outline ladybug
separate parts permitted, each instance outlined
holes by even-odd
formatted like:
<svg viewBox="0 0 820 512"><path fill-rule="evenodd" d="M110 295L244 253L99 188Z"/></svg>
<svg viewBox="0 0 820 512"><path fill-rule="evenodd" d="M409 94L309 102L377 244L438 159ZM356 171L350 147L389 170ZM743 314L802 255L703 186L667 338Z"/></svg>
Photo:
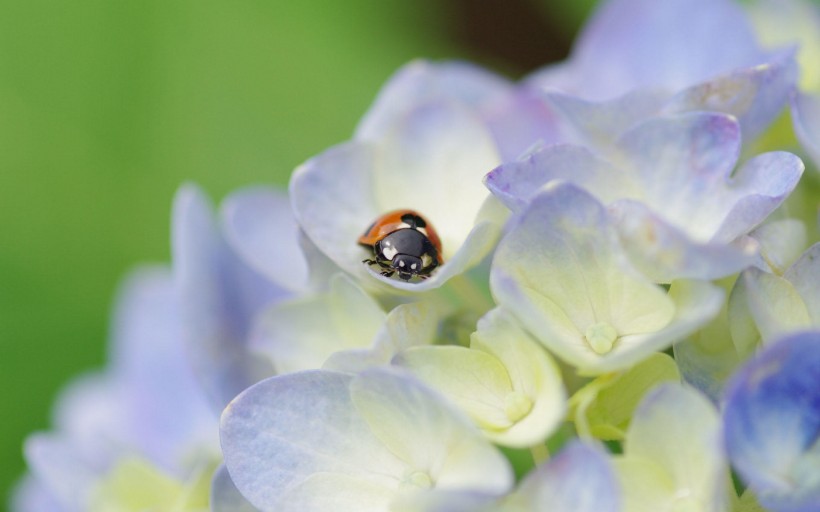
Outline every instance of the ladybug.
<svg viewBox="0 0 820 512"><path fill-rule="evenodd" d="M413 210L401 209L382 214L358 239L359 244L373 250L375 259L366 259L362 262L369 265L378 265L382 268L381 276L392 277L395 273L406 282L415 276L425 280L435 268L443 263L441 255L441 242L437 233L426 219Z"/></svg>

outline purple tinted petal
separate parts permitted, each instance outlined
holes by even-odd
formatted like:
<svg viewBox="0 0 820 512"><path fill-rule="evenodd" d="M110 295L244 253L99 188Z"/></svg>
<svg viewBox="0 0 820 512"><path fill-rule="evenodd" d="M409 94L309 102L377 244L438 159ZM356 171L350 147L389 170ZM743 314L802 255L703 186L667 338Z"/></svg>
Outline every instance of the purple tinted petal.
<svg viewBox="0 0 820 512"><path fill-rule="evenodd" d="M385 450L353 406L349 391L350 376L324 371L308 371L267 379L251 387L238 396L224 411L221 421L221 440L226 466L236 487L255 506L263 510L282 510L280 501L289 490L300 485L316 474L337 474L371 479L375 483L396 486L404 468L403 464Z"/></svg>
<svg viewBox="0 0 820 512"><path fill-rule="evenodd" d="M306 263L299 244L299 231L290 206L290 201L285 193L269 187L257 187L241 190L230 195L221 205L221 218L226 240L234 252L250 267L285 289L298 291L304 289L307 282L307 270Z"/></svg>
<svg viewBox="0 0 820 512"><path fill-rule="evenodd" d="M601 102L584 100L578 97L556 92L545 93L545 100L561 117L562 121L571 126L573 134L572 141L600 150L609 150L617 138L637 123L658 114L669 94L664 91L652 89L641 89L607 101Z"/></svg>
<svg viewBox="0 0 820 512"><path fill-rule="evenodd" d="M765 64L738 70L688 88L680 92L665 105L664 112L668 114L698 110L723 112L737 117L742 129L744 140L750 140L762 131L780 114L794 89L797 77L797 65L794 58L794 52L788 51Z"/></svg>
<svg viewBox="0 0 820 512"><path fill-rule="evenodd" d="M605 452L600 448L589 445L576 440L567 445L556 457L529 474L521 484L517 494L524 497L530 510L541 510L553 512L617 512L621 510L621 493L617 478Z"/></svg>
<svg viewBox="0 0 820 512"><path fill-rule="evenodd" d="M756 241L746 238L741 239L731 244L702 242L694 240L685 232L671 225L644 205L635 201L620 201L609 206L609 210L615 219L623 245L636 267L656 282L670 282L675 279L683 278L702 279L717 279L740 271L755 264L758 247Z"/></svg>
<svg viewBox="0 0 820 512"><path fill-rule="evenodd" d="M497 143L502 161L507 162L517 159L536 144L549 144L569 139L563 121L559 118L551 107L541 98L541 94L531 88L522 85L514 94L506 95L494 104L484 116Z"/></svg>
<svg viewBox="0 0 820 512"><path fill-rule="evenodd" d="M791 106L795 132L804 149L809 155L817 168L820 168L820 94L811 95L799 93L794 96Z"/></svg>
<svg viewBox="0 0 820 512"><path fill-rule="evenodd" d="M796 186L804 170L804 165L798 157L790 153L782 152L773 152L760 155L750 160L741 167L729 181L731 197L725 202L732 206L713 238L714 241L730 242L739 236L747 233L759 224L784 201Z"/></svg>
<svg viewBox="0 0 820 512"><path fill-rule="evenodd" d="M647 205L669 221L707 241L711 236L711 231L726 214L721 215L721 197L715 197L715 193L721 191L736 162L740 148L740 130L736 120L730 116L712 113L689 113L673 116L654 118L639 124L621 138L619 145L626 159L624 168L636 173L645 190L643 200Z"/></svg>
<svg viewBox="0 0 820 512"><path fill-rule="evenodd" d="M812 475L796 473L795 465L799 458L817 442L820 426L820 332L807 332L786 337L761 352L734 377L727 388L724 412L725 440L729 456L736 469L757 495L763 505L775 511L814 511L820 500L820 487L815 477L812 485L802 486L796 479Z"/></svg>
<svg viewBox="0 0 820 512"><path fill-rule="evenodd" d="M634 185L627 175L599 158L583 147L565 144L560 144L546 147L520 160L502 165L487 174L484 180L487 187L500 201L513 211L517 211L525 207L544 185L553 180L561 180L575 184L585 189L604 202L608 202L626 196L632 196Z"/></svg>
<svg viewBox="0 0 820 512"><path fill-rule="evenodd" d="M110 427L110 432L121 432L142 455L161 467L172 472L179 470L179 463L192 447L210 443L216 445L216 419L207 402L204 391L195 379L189 355L183 342L183 330L177 296L170 269L147 267L132 273L121 288L114 318L112 355L114 367L111 372L120 384L120 390L112 399L118 401L118 411L98 408L96 414L105 414L123 421L120 427ZM77 404L69 404L67 408L76 409Z"/></svg>
<svg viewBox="0 0 820 512"><path fill-rule="evenodd" d="M661 2L650 0L613 0L603 4L579 37L571 57L575 72L574 91L588 98L599 99L615 97L637 87L658 86L676 90L738 67L746 67L762 62L764 57L757 45L752 30L739 6L728 0L668 0Z"/></svg>
<svg viewBox="0 0 820 512"><path fill-rule="evenodd" d="M251 318L262 306L283 296L283 291L245 265L229 250L217 229L209 201L198 188L188 185L179 190L174 203L172 234L173 271L179 297L184 330L183 337L189 348L194 369L216 411L221 411L234 395L273 371L267 363L249 353L246 342Z"/></svg>
<svg viewBox="0 0 820 512"><path fill-rule="evenodd" d="M15 487L12 492L11 503L11 512L70 512L65 508L60 506L59 504L43 485L31 475L26 475Z"/></svg>

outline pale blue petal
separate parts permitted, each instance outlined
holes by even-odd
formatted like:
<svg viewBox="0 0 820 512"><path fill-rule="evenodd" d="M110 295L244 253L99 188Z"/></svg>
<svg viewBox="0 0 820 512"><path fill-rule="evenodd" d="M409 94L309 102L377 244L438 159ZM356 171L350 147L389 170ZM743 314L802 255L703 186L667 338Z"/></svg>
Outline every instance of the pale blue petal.
<svg viewBox="0 0 820 512"><path fill-rule="evenodd" d="M644 187L642 201L667 220L701 241L710 241L728 211L722 192L738 158L740 147L740 129L735 119L723 114L698 112L655 118L639 124L626 133L619 142L625 161L620 165L634 174Z"/></svg>
<svg viewBox="0 0 820 512"><path fill-rule="evenodd" d="M61 506L41 483L31 475L27 474L17 483L12 491L10 503L10 507L11 512L67 512L67 509Z"/></svg>
<svg viewBox="0 0 820 512"><path fill-rule="evenodd" d="M635 186L630 176L597 157L585 147L566 144L558 144L543 148L517 161L501 165L485 176L484 181L488 189L506 206L515 212L524 208L545 184L553 180L561 180L576 184L594 195L600 200L606 203L618 199L635 195Z"/></svg>
<svg viewBox="0 0 820 512"><path fill-rule="evenodd" d="M184 344L179 304L170 270L162 267L144 267L133 272L121 287L113 320L111 356L113 366L111 373L121 390L110 399L118 401L116 405L77 412L78 404L69 404L61 410L73 410L76 418L94 418L92 428L99 428L102 413L117 419L121 424L109 427L109 432L118 433L145 457L160 467L172 472L180 471L180 462L194 446L201 450L203 446L211 445L217 450L216 428L217 417L210 408L205 395L194 375L188 353Z"/></svg>
<svg viewBox="0 0 820 512"><path fill-rule="evenodd" d="M764 55L758 47L752 30L739 6L728 0L668 0L661 2L650 0L613 0L603 4L586 26L577 41L571 56L574 78L572 91L591 99L611 98L641 86L659 86L674 90L703 81L716 75L737 68L763 63Z"/></svg>
<svg viewBox="0 0 820 512"><path fill-rule="evenodd" d="M64 436L49 434L35 434L28 437L24 444L24 454L30 471L49 493L62 509L68 512L85 512L90 498L90 494L99 472L105 469L103 461L91 460L69 439Z"/></svg>
<svg viewBox="0 0 820 512"><path fill-rule="evenodd" d="M266 375L273 374L269 364L249 353L246 342L251 318L261 307L282 297L285 292L244 264L228 248L219 232L207 197L196 186L188 185L180 189L174 201L172 229L173 272L180 300L181 316L185 328L183 339L188 346L195 372L216 411L220 411L234 395Z"/></svg>
<svg viewBox="0 0 820 512"><path fill-rule="evenodd" d="M816 168L820 168L820 94L814 94L798 93L793 97L791 106L795 132L800 142L805 150L813 161Z"/></svg>
<svg viewBox="0 0 820 512"><path fill-rule="evenodd" d="M795 155L785 152L771 152L759 155L746 162L728 181L728 193L724 195L724 199L731 207L712 240L728 242L748 232L759 224L785 200L797 185L804 170L803 162Z"/></svg>
<svg viewBox="0 0 820 512"><path fill-rule="evenodd" d="M210 500L210 508L211 512L255 512L259 509L256 508L242 496L232 481L225 465L223 464L218 467L214 474L211 485Z"/></svg>
<svg viewBox="0 0 820 512"><path fill-rule="evenodd" d="M222 202L220 210L222 225L228 245L246 264L271 281L288 290L297 291L303 290L307 283L307 265L299 244L299 230L293 215L287 194L274 188L262 186L240 190L231 194Z"/></svg>
<svg viewBox="0 0 820 512"><path fill-rule="evenodd" d="M407 466L387 450L372 433L370 427L357 412L349 393L350 376L324 371L308 371L267 379L253 386L238 396L223 412L221 424L221 437L225 463L237 488L255 506L264 511L282 510L286 504L281 501L289 490L306 482L312 475L332 473L364 479L379 487L396 488Z"/></svg>
<svg viewBox="0 0 820 512"><path fill-rule="evenodd" d="M738 272L755 264L759 247L755 240L745 237L739 239L730 244L722 243L700 242L694 239L686 232L670 224L659 215L637 201L619 201L609 206L609 211L615 220L622 243L633 264L642 272L656 282L667 283L679 278L702 279L717 279Z"/></svg>
<svg viewBox="0 0 820 512"><path fill-rule="evenodd" d="M765 349L743 368L733 379L727 389L724 413L725 441L730 459L737 471L757 495L762 505L777 512L806 512L815 511L820 500L820 481L817 477L819 468L816 457L817 434L820 428L820 333L815 331L789 336Z"/></svg>
<svg viewBox="0 0 820 512"><path fill-rule="evenodd" d="M511 94L496 102L485 117L499 148L501 161L506 162L516 160L536 144L549 144L569 140L568 128L554 109L543 100L540 90L522 84Z"/></svg>
<svg viewBox="0 0 820 512"><path fill-rule="evenodd" d="M553 512L618 512L622 510L621 506L620 487L608 457L603 449L577 441L573 441L562 449L557 456L528 474L515 494L514 502L527 506L521 510L537 510Z"/></svg>
<svg viewBox="0 0 820 512"><path fill-rule="evenodd" d="M592 148L599 152L611 150L617 138L637 123L659 114L670 94L666 91L650 88L633 91L608 101L592 101L564 93L548 91L544 96L545 100L554 110L560 114L563 122L572 127L571 141Z"/></svg>
<svg viewBox="0 0 820 512"><path fill-rule="evenodd" d="M513 473L507 459L489 443L469 419L437 393L407 373L387 368L371 368L353 379L350 392L354 406L367 423L373 433L389 451L407 464L410 470L425 473L436 489L473 490L501 494L509 490L513 484Z"/></svg>
<svg viewBox="0 0 820 512"><path fill-rule="evenodd" d="M683 90L670 99L664 107L663 112L667 114L700 110L721 112L735 116L741 125L744 140L751 140L762 132L782 112L794 89L797 78L797 66L793 51L787 51L782 54L771 58L767 63L748 68L739 69Z"/></svg>

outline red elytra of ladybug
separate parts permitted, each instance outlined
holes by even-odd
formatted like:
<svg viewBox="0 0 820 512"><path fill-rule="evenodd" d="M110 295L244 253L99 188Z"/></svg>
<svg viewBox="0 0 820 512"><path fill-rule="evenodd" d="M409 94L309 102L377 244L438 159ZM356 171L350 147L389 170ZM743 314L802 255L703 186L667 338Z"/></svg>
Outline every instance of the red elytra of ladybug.
<svg viewBox="0 0 820 512"><path fill-rule="evenodd" d="M435 267L443 263L440 238L431 224L419 213L410 209L401 209L388 212L376 219L358 239L358 243L373 250L375 259L366 259L362 261L369 265L379 265L382 270L381 274L390 278L396 272L402 280L408 280L414 276L425 280Z"/></svg>

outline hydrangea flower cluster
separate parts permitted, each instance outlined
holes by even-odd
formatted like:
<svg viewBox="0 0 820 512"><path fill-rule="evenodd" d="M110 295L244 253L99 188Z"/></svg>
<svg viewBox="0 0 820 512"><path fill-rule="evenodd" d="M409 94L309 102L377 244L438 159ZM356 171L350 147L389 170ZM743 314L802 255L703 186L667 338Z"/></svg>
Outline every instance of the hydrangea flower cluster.
<svg viewBox="0 0 820 512"><path fill-rule="evenodd" d="M762 151L778 117L789 108L803 152L820 164L819 59L804 56L820 50L820 10L808 2L765 0L742 6L729 0L610 0L599 6L566 62L544 68L516 83L467 63L410 62L388 81L350 140L311 158L294 172L288 193L262 187L237 191L215 209L197 186L184 185L173 202L173 268L140 270L126 283L116 312L111 368L73 383L59 401L54 432L30 436L24 449L31 471L15 494L15 510L407 511L810 512L820 510L820 246L817 228L817 175L790 151ZM381 215L399 209L419 211L438 234L443 265L410 280L385 275L358 239ZM780 30L794 15L810 34L796 48L793 31Z"/></svg>

